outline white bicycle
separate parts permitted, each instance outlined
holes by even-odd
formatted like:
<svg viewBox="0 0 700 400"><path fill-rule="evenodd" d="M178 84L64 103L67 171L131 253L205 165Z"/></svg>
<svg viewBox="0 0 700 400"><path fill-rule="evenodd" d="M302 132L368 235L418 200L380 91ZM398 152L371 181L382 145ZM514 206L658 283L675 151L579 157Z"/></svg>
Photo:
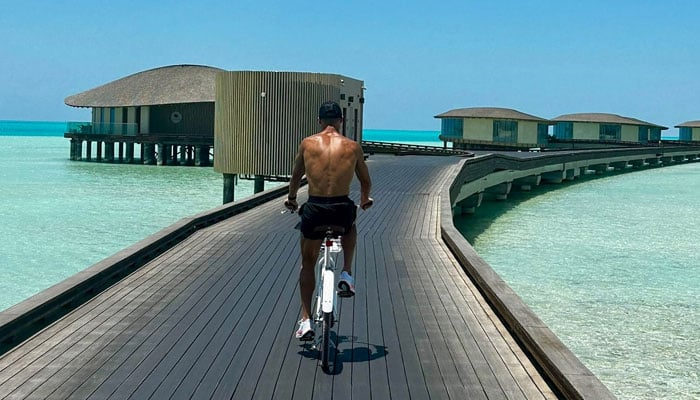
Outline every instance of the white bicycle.
<svg viewBox="0 0 700 400"><path fill-rule="evenodd" d="M324 228L325 234L321 244L320 254L316 265L317 275L317 288L312 304L312 313L311 317L315 331L313 348L319 349L322 369L327 372L329 368L330 355L334 349L334 345L331 339L331 331L337 319L338 292L336 288L336 280L335 269L339 255L342 251L341 236L343 232L342 227L328 226Z"/></svg>
<svg viewBox="0 0 700 400"><path fill-rule="evenodd" d="M312 350L319 350L321 363L323 371L329 372L330 355L335 350L331 335L331 331L337 319L337 307L339 293L348 293L337 291L335 271L339 254L343 251L340 237L346 233L343 227L335 225L323 225L316 227L315 231L324 232L318 259L315 267L317 273L315 294L312 301L311 312L311 319L313 323L314 335ZM367 208L373 206L373 199L367 204ZM341 297L349 297L350 295L341 295Z"/></svg>

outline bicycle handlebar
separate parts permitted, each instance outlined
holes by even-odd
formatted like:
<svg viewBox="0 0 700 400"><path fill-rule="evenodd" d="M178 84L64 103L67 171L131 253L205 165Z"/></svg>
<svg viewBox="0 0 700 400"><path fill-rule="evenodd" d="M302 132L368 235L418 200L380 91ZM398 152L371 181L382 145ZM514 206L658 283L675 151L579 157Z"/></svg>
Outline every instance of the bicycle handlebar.
<svg viewBox="0 0 700 400"><path fill-rule="evenodd" d="M370 200L363 205L359 204L355 206L359 209L366 210L373 206L374 202L375 201L371 198L368 199ZM282 211L281 213L283 214L289 211L292 215L293 214L297 211L297 207L291 208L290 206L291 202L290 204L289 200L285 200L284 204L287 209Z"/></svg>

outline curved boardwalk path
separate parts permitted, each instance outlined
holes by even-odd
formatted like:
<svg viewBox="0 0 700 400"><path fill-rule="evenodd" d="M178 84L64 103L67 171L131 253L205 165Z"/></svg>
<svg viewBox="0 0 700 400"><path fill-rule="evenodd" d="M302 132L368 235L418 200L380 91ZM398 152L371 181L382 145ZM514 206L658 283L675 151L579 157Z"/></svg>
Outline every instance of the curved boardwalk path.
<svg viewBox="0 0 700 400"><path fill-rule="evenodd" d="M297 285L299 260L297 217L280 213L282 200L273 201L208 228L203 229L0 358L0 398L155 399L177 398L392 399L524 399L557 398L473 285L439 237L439 189L460 159L439 157L401 157L377 155L367 160L374 180L375 208L358 214L359 233L355 270L357 296L342 300L336 338L339 350L333 375L322 372L314 354L292 338L300 309ZM350 197L358 198L356 187Z"/></svg>

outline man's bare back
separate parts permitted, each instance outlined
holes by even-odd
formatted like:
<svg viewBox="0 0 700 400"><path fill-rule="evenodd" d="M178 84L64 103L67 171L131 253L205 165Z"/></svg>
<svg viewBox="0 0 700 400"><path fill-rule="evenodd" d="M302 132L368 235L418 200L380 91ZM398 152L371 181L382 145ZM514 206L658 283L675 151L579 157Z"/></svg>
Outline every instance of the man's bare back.
<svg viewBox="0 0 700 400"><path fill-rule="evenodd" d="M300 145L293 168L290 193L296 193L295 183L300 181L302 176L306 174L308 185L308 192L310 196L329 197L345 196L349 194L353 175L357 175L361 188L360 206L364 206L370 202L369 194L371 183L368 170L361 147L358 143L339 134L334 126L328 125L322 131L303 140Z"/></svg>
<svg viewBox="0 0 700 400"><path fill-rule="evenodd" d="M350 185L358 167L358 158L364 162L359 144L342 136L332 128L327 129L303 140L300 147L300 152L309 187L308 192L311 196L331 197L349 195Z"/></svg>

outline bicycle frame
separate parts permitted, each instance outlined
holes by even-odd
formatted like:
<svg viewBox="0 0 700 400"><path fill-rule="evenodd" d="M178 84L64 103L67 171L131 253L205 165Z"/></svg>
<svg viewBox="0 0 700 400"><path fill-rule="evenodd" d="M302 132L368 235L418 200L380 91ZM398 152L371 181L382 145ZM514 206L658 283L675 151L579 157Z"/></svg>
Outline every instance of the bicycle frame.
<svg viewBox="0 0 700 400"><path fill-rule="evenodd" d="M340 239L327 235L322 242L320 255L316 266L317 270L317 286L313 319L319 321L323 312L332 312L336 317L337 299L337 295L335 285L335 268L337 261L337 254L342 250Z"/></svg>
<svg viewBox="0 0 700 400"><path fill-rule="evenodd" d="M334 236L332 232L328 231L322 241L319 258L316 266L317 270L317 286L314 306L312 307L314 324L316 331L314 348L322 350L322 364L326 364L328 360L329 343L322 342L329 339L328 332L318 332L318 329L324 326L324 316L330 315L331 320L330 323L331 327L337 319L337 297L335 277L335 269L337 262L338 253L342 252L342 247L340 239ZM330 325L325 328L330 330ZM324 365L324 369L328 366Z"/></svg>

